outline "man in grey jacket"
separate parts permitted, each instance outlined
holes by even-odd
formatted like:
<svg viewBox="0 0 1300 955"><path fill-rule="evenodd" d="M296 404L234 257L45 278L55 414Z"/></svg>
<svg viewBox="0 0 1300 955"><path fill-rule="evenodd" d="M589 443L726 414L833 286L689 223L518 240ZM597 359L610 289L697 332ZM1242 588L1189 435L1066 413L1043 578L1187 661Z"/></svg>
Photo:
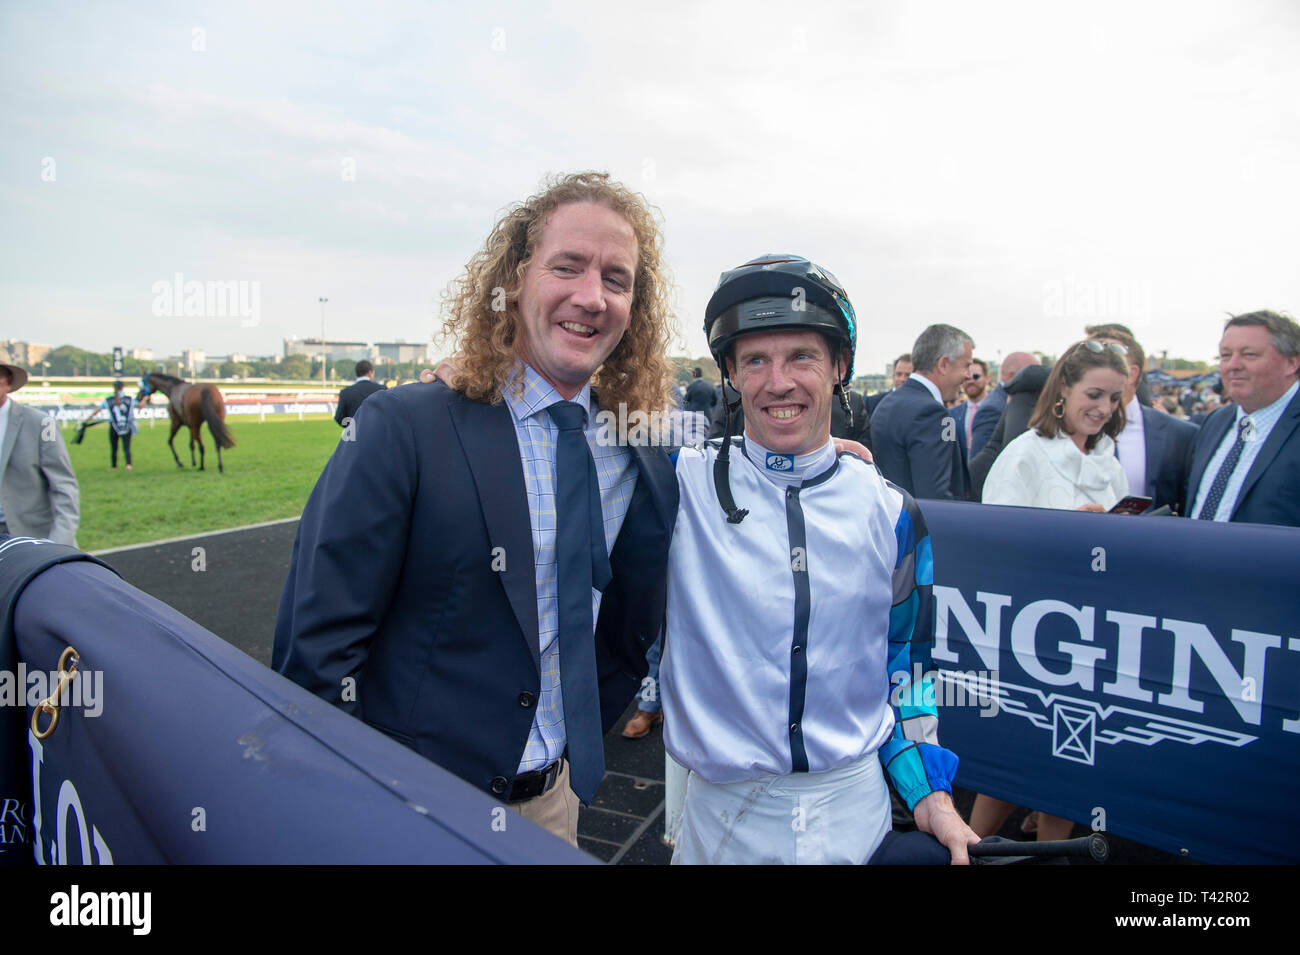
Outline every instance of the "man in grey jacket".
<svg viewBox="0 0 1300 955"><path fill-rule="evenodd" d="M0 533L43 538L74 547L79 517L79 490L65 444L55 419L33 408L19 404L9 397L28 381L28 373L20 367L0 363Z"/></svg>

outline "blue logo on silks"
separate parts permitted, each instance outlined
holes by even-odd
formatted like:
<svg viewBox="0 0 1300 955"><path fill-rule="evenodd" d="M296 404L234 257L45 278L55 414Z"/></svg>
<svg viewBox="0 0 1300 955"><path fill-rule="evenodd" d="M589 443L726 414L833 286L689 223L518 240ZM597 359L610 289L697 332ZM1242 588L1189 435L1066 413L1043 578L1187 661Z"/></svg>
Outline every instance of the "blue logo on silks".
<svg viewBox="0 0 1300 955"><path fill-rule="evenodd" d="M765 465L768 469L776 471L793 471L794 460L793 456L768 452L766 456Z"/></svg>

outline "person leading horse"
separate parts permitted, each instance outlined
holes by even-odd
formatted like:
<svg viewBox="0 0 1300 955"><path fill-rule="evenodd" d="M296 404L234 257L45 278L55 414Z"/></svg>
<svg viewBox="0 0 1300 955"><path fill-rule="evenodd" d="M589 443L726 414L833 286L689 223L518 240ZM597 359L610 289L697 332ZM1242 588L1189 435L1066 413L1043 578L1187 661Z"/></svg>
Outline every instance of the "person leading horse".
<svg viewBox="0 0 1300 955"><path fill-rule="evenodd" d="M225 421L224 401L218 387L210 384L194 384L178 377L154 371L142 377L136 403L146 400L156 391L168 396L171 427L168 443L178 467L184 467L172 444L177 431L184 425L190 428L191 464L195 465L194 447L197 442L199 453L197 465L200 470L204 470L204 448L200 433L201 425L206 422L216 446L219 472L223 472L221 449L235 447L236 442Z"/></svg>

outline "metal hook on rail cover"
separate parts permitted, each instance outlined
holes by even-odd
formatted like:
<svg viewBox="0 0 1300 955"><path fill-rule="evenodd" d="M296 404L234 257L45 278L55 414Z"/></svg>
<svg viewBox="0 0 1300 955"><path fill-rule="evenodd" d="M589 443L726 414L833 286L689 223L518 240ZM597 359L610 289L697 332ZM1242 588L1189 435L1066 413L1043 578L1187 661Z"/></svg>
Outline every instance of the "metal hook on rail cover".
<svg viewBox="0 0 1300 955"><path fill-rule="evenodd" d="M69 645L61 655L58 662L58 679L57 684L51 695L36 705L32 718L32 732L37 739L44 740L50 736L58 724L59 712L59 701L64 690L78 674L79 654ZM49 724L43 731L38 728L39 718L42 711L51 717Z"/></svg>

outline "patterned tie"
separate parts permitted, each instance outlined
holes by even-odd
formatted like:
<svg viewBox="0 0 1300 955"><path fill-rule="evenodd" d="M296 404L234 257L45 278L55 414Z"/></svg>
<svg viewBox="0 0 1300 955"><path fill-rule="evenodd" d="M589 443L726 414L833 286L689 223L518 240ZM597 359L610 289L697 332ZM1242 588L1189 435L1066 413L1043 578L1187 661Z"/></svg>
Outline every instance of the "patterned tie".
<svg viewBox="0 0 1300 955"><path fill-rule="evenodd" d="M590 803L605 771L592 611L592 587L602 591L611 579L595 465L583 431L584 409L574 402L556 402L547 411L559 430L556 455L556 549L560 679L571 787L584 803Z"/></svg>
<svg viewBox="0 0 1300 955"><path fill-rule="evenodd" d="M1243 416L1238 425L1237 436L1214 480L1198 518L1204 520L1214 520L1227 485L1243 451L1246 433L1253 427L1253 420L1248 416Z"/></svg>

